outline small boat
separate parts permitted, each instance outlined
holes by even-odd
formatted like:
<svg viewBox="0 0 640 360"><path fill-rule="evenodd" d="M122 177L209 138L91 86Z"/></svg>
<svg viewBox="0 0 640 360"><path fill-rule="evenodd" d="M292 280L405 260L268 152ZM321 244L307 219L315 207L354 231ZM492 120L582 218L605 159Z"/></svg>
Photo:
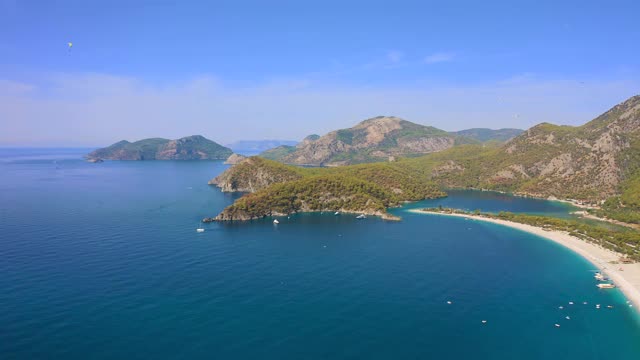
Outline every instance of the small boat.
<svg viewBox="0 0 640 360"><path fill-rule="evenodd" d="M564 307L563 306L559 306L558 309L564 309Z"/></svg>
<svg viewBox="0 0 640 360"><path fill-rule="evenodd" d="M566 320L570 320L570 316L566 316L565 318Z"/></svg>
<svg viewBox="0 0 640 360"><path fill-rule="evenodd" d="M482 320L482 323L485 324L487 323L487 320Z"/></svg>
<svg viewBox="0 0 640 360"><path fill-rule="evenodd" d="M608 305L607 308L611 309L614 307L612 305Z"/></svg>
<svg viewBox="0 0 640 360"><path fill-rule="evenodd" d="M273 224L277 224L276 225L280 223L277 219L274 219L273 222Z"/></svg>
<svg viewBox="0 0 640 360"><path fill-rule="evenodd" d="M448 303L449 305L453 303L451 301L447 301L447 305Z"/></svg>
<svg viewBox="0 0 640 360"><path fill-rule="evenodd" d="M597 284L597 287L601 289L610 289L615 288L615 285L611 283L605 283L601 284Z"/></svg>
<svg viewBox="0 0 640 360"><path fill-rule="evenodd" d="M341 212L337 211L333 214L336 216L340 215L340 213Z"/></svg>
<svg viewBox="0 0 640 360"><path fill-rule="evenodd" d="M555 327L559 328L560 326L561 325L556 323L555 326Z"/></svg>
<svg viewBox="0 0 640 360"><path fill-rule="evenodd" d="M199 233L201 233L205 231L205 229L203 228L198 228L195 230Z"/></svg>
<svg viewBox="0 0 640 360"><path fill-rule="evenodd" d="M606 279L605 277L602 273L598 272L596 274L595 272L594 278L599 281L605 281Z"/></svg>
<svg viewBox="0 0 640 360"><path fill-rule="evenodd" d="M574 302L570 301L569 304L570 305L574 305Z"/></svg>
<svg viewBox="0 0 640 360"><path fill-rule="evenodd" d="M363 214L362 214L358 216L357 215L356 219L366 219L366 216Z"/></svg>

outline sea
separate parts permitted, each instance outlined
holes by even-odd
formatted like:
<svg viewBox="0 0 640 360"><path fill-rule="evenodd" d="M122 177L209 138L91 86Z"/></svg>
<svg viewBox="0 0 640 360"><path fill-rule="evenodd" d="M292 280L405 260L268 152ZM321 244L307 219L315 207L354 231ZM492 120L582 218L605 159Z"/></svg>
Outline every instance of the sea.
<svg viewBox="0 0 640 360"><path fill-rule="evenodd" d="M215 215L241 195L222 192L206 183L228 167L219 161L110 161L94 164L83 161L81 156L92 149L5 149L0 149L0 359L498 359L640 359L640 320L619 290L599 290L593 277L596 267L569 250L549 240L503 226L458 218L411 213L406 210L437 205L494 212L502 211L569 216L572 209L568 204L476 191L452 191L447 198L414 203L390 210L403 221L390 222L374 217L359 220L349 214L315 213L280 217L278 226L270 218L242 223L199 223L202 218ZM206 232L195 232L202 225Z"/></svg>

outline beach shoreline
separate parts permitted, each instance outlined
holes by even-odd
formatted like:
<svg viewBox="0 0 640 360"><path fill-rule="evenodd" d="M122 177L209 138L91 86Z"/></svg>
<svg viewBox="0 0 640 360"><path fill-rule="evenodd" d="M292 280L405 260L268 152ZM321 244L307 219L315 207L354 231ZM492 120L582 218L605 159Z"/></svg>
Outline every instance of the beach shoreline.
<svg viewBox="0 0 640 360"><path fill-rule="evenodd" d="M616 286L634 306L637 312L640 310L640 263L626 264L612 264L611 261L617 261L622 255L613 251L609 250L570 235L565 232L554 230L548 230L530 225L499 219L490 218L468 214L444 213L426 211L419 209L412 209L408 212L431 215L458 217L493 223L521 230L547 239L555 242L571 250L584 258L598 268L603 273L612 280Z"/></svg>

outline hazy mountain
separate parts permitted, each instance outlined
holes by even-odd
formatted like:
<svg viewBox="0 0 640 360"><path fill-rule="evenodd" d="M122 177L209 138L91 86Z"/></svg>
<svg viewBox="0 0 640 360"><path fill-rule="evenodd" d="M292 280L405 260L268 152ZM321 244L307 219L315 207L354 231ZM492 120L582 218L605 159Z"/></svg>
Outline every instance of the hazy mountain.
<svg viewBox="0 0 640 360"><path fill-rule="evenodd" d="M505 142L521 134L525 130L510 128L505 128L496 130L485 128L474 128L453 132L450 133L459 136L461 136L482 142L494 141L501 142Z"/></svg>
<svg viewBox="0 0 640 360"><path fill-rule="evenodd" d="M236 153L255 154L280 146L293 146L297 144L297 141L285 140L242 140L226 145L230 148Z"/></svg>

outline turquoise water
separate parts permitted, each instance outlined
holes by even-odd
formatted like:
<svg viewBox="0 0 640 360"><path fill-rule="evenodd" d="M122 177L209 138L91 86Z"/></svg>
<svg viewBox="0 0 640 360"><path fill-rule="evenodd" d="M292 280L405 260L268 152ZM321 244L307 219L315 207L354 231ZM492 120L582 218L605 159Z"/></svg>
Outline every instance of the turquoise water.
<svg viewBox="0 0 640 360"><path fill-rule="evenodd" d="M619 291L598 291L592 277L593 266L557 244L525 233L491 224L446 217L407 213L408 208L440 203L485 209L537 212L543 205L566 213L557 204L533 200L486 197L487 193L467 192L455 193L450 197L392 210L403 217L403 222L385 222L375 218L356 220L352 215L295 215L275 227L269 219L243 224L205 224L206 233L195 233L200 218L214 215L236 198L206 185L207 181L227 167L218 162L107 162L95 165L80 161L76 150L2 150L0 159L0 359L112 359L117 358L302 359L640 359L640 325Z"/></svg>
<svg viewBox="0 0 640 360"><path fill-rule="evenodd" d="M579 209L569 204L557 201L549 201L538 199L516 197L496 192L486 191L458 190L447 190L449 197L440 199L436 199L407 205L406 208L431 207L436 207L440 205L444 207L454 208L469 211L481 210L482 212L495 213L502 211L508 211L517 213L540 214L564 218L574 217L570 213Z"/></svg>

